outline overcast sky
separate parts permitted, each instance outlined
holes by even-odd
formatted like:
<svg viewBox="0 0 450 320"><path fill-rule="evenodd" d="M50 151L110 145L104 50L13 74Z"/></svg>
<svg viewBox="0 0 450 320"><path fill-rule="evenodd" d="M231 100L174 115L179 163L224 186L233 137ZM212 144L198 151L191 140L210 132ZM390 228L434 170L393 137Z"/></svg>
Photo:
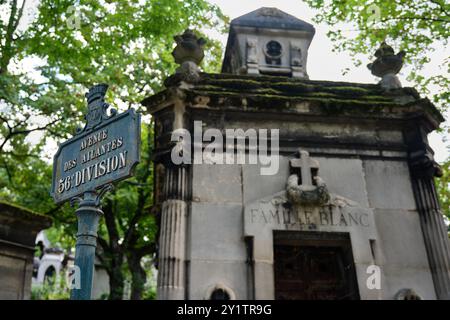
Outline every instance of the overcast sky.
<svg viewBox="0 0 450 320"><path fill-rule="evenodd" d="M311 22L316 13L300 0L209 0L209 2L217 4L222 10L227 15L232 19L238 17L261 7L275 7L314 25L316 32L308 54L308 62L307 69L311 80L324 80L373 83L379 82L379 78L374 77L367 68L366 65L373 60L373 56L362 57L363 64L358 67L353 66L351 60L350 55L342 52L332 52L332 42L327 38L326 34L330 28L328 25L322 24L319 25ZM431 55L432 61L424 70L425 75L434 75L439 73L439 64L445 56L450 56L450 48L446 48L440 47ZM442 135L432 133L429 137L431 144L436 153L435 157L438 162L446 160L449 156L449 152L442 140ZM404 86L412 86L405 78L408 73L408 67L405 66L399 76L401 81ZM211 34L216 38L220 39L225 47L227 35ZM350 70L346 75L342 75L342 70L346 68L350 68ZM343 29L351 33L352 26L348 25ZM450 113L448 111L445 118L449 119Z"/></svg>

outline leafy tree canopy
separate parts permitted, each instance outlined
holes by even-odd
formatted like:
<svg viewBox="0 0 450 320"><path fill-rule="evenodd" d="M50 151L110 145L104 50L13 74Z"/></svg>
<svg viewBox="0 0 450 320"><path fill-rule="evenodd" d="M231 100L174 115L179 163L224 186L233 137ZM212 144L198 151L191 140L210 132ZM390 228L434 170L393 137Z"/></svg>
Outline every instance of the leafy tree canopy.
<svg viewBox="0 0 450 320"><path fill-rule="evenodd" d="M189 27L203 31L210 28L223 29L225 18L219 9L203 0L177 1L172 0L120 1L76 1L72 0L52 1L42 0L37 3L36 19L24 30L19 29L19 23L26 13L27 1L11 0L0 2L1 9L8 14L0 16L0 134L0 152L6 158L34 155L38 155L47 141L47 137L62 139L74 132L75 127L82 119L85 108L84 94L89 86L102 82L110 84L109 97L122 109L132 106L139 107L138 102L144 97L158 90L162 85L162 79L175 70L171 52L174 42L172 37ZM206 66L212 69L217 68L220 48L217 41L209 40ZM33 131L40 135L32 135L35 143L30 145L28 138ZM32 73L30 62L34 67Z"/></svg>
<svg viewBox="0 0 450 320"><path fill-rule="evenodd" d="M330 26L330 30L327 34L334 43L334 49L338 51L348 51L353 57L356 65L362 64L357 54L373 54L383 40L406 52L406 63L412 67L408 79L414 83L424 94L428 94L433 87L433 100L442 109L449 105L450 97L450 63L450 55L441 61L441 73L428 78L423 75L424 66L430 62L430 53L439 47L447 48L450 35L450 2L443 0L373 0L369 1L355 0L304 0L308 5L319 11L314 20L318 23L324 22ZM343 28L343 23L351 25L352 32L349 32L348 27Z"/></svg>
<svg viewBox="0 0 450 320"><path fill-rule="evenodd" d="M38 1L2 0L0 6L0 96L0 194L14 201L19 193L31 185L40 192L49 187L48 183L30 183L50 177L50 170L45 164L53 156L47 152L50 146L71 136L82 121L86 106L84 95L88 88L94 84L102 82L111 84L107 99L122 110L132 107L139 109L142 98L159 90L165 77L174 71L175 66L171 54L174 43L172 37L189 27L202 32L211 28L222 31L227 20L218 7L214 6L203 0L176 1L172 0L95 1L87 0ZM206 70L218 70L220 44L210 39L207 46ZM21 28L20 22L34 5L35 17L29 25ZM51 208L47 193L41 193L40 207ZM39 171L39 176L33 177Z"/></svg>
<svg viewBox="0 0 450 320"><path fill-rule="evenodd" d="M334 50L348 52L352 55L355 65L361 65L360 54L373 54L381 42L385 41L398 49L406 52L405 59L410 71L408 78L422 94L432 97L432 101L445 113L449 111L448 107L450 103L450 52L446 49L444 58L439 63L441 71L427 78L424 74L424 67L430 63L430 54L439 47L448 49L450 34L450 2L443 0L372 0L368 1L356 0L304 0L307 4L318 12L314 20L317 23L325 23L331 28L327 34L334 44ZM450 209L449 196L450 184L449 173L450 157L443 164L444 176L437 181L443 212L450 218ZM444 125L443 131L450 132L449 125ZM342 24L351 25L352 33ZM446 141L448 135L444 135Z"/></svg>
<svg viewBox="0 0 450 320"><path fill-rule="evenodd" d="M82 123L86 108L85 93L93 84L106 83L110 85L106 100L121 111L133 107L141 111L140 100L161 89L163 80L176 69L171 52L175 44L173 37L188 28L194 29L207 39L204 70L210 72L219 70L221 48L218 42L210 39L203 33L211 28L222 33L228 20L217 7L204 0L59 0L0 0L0 197L54 217L55 225L48 235L55 243L67 249L73 247L76 224L75 210L67 205L55 206L49 195L52 171L50 163L57 143L70 137ZM143 116L141 163L136 169L134 177L117 185L115 191L105 198L103 206L105 214L99 233L98 256L110 275L111 299L122 298L124 274L128 268L132 276L132 298L142 298L146 274L140 259L155 252L156 219L151 214L153 175L151 161L153 136L150 118ZM23 21L34 8L34 16L25 27Z"/></svg>

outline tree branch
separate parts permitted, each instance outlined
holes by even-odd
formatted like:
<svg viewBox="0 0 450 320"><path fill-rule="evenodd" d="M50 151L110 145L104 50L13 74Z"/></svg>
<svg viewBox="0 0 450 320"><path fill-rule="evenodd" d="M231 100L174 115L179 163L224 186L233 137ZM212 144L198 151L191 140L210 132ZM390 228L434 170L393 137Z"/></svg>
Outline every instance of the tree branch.
<svg viewBox="0 0 450 320"><path fill-rule="evenodd" d="M62 118L58 118L46 124L45 126L33 128L33 129L20 130L14 131L15 130L11 130L21 124L18 124L9 130L9 134L5 136L3 141L0 145L0 153L2 153L3 149L6 144L13 136L22 134L27 135L32 132L45 130L49 127L62 120ZM10 126L7 123L8 127Z"/></svg>
<svg viewBox="0 0 450 320"><path fill-rule="evenodd" d="M155 253L156 249L156 247L155 243L152 243L137 249L136 252L138 256L143 257L147 255Z"/></svg>
<svg viewBox="0 0 450 320"><path fill-rule="evenodd" d="M113 203L112 202L109 198L106 202L108 204L104 207L103 211L104 211L105 222L107 229L109 237L110 242L109 245L110 250L114 253L122 250L119 244L119 239L120 239L116 224L115 222L114 215L112 208Z"/></svg>
<svg viewBox="0 0 450 320"><path fill-rule="evenodd" d="M110 248L108 243L105 239L100 236L98 236L97 240L99 245L100 245L103 251L106 252L110 252Z"/></svg>
<svg viewBox="0 0 450 320"><path fill-rule="evenodd" d="M7 119L0 115L0 120L2 120L7 126L10 132L11 130L12 132L12 128L9 124L8 119Z"/></svg>
<svg viewBox="0 0 450 320"><path fill-rule="evenodd" d="M48 215L49 216L54 213L58 211L62 206L60 203L59 205L57 205L53 208L44 213L44 215Z"/></svg>
<svg viewBox="0 0 450 320"><path fill-rule="evenodd" d="M450 23L450 18L449 20L445 19L437 18L433 18L425 17L415 16L413 17L393 17L385 19L382 19L381 22L386 22L394 20L419 20L437 22L443 22Z"/></svg>
<svg viewBox="0 0 450 320"><path fill-rule="evenodd" d="M440 8L441 12L443 12L446 16L450 16L449 12L445 10L447 9L445 7L443 4L436 0L430 0L430 2L431 2L438 5Z"/></svg>
<svg viewBox="0 0 450 320"><path fill-rule="evenodd" d="M13 184L12 180L12 176L7 163L4 159L3 162L3 167L4 167L8 177L8 180L11 185Z"/></svg>
<svg viewBox="0 0 450 320"><path fill-rule="evenodd" d="M6 73L9 62L12 56L11 51L14 31L15 31L14 24L15 26L15 18L17 11L17 0L13 0L11 4L11 10L6 29L5 42L4 46L2 47L0 61L0 73Z"/></svg>
<svg viewBox="0 0 450 320"><path fill-rule="evenodd" d="M19 10L16 21L15 21L13 29L15 30L13 31L17 30L17 28L19 24L21 17L22 19L23 12L26 2L26 0L23 0L21 8Z"/></svg>

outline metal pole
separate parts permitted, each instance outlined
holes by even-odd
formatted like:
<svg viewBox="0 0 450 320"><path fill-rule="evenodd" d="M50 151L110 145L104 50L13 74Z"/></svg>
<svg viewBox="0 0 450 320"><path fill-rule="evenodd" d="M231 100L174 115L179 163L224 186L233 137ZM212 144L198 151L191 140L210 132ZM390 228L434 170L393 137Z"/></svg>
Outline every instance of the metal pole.
<svg viewBox="0 0 450 320"><path fill-rule="evenodd" d="M100 207L100 199L107 191L112 189L112 185L107 185L99 192L93 191L85 192L82 198L75 198L71 200L71 203L79 202L79 207L75 212L78 219L78 228L76 246L75 260L74 265L78 267L79 273L75 275L80 277L79 286L71 289L71 300L90 300L93 283L95 258L95 253L97 242L97 233L100 217L103 213Z"/></svg>

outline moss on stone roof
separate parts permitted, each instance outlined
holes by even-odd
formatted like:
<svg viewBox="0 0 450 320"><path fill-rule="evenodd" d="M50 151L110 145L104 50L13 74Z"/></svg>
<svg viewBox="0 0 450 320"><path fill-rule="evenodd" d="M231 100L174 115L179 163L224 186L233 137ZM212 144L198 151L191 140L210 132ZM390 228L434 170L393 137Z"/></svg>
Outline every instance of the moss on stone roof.
<svg viewBox="0 0 450 320"><path fill-rule="evenodd" d="M242 97L249 96L255 96L278 99L319 101L326 100L342 100L342 102L362 104L366 103L393 104L398 104L396 95L386 95L382 88L375 84L365 84L327 81L317 81L298 79L285 77L265 76L251 76L218 74L202 74L202 80L193 86L192 91L205 94L234 96L235 95ZM410 95L402 91L397 91L397 94L404 95Z"/></svg>
<svg viewBox="0 0 450 320"><path fill-rule="evenodd" d="M36 212L29 209L16 204L13 204L3 200L0 200L0 214L4 213L5 211L15 215L19 215L24 218L29 218L38 219L46 222L51 223L53 219L50 217L46 215L39 213Z"/></svg>
<svg viewBox="0 0 450 320"><path fill-rule="evenodd" d="M267 109L295 108L296 103L308 102L324 106L327 111L334 113L344 109L350 112L354 108L357 113L364 110L364 107L374 110L384 107L390 108L399 107L411 107L419 104L423 109L432 114L437 123L444 121L442 115L428 99L422 99L414 88L403 88L387 91L377 84L358 83L335 81L310 80L277 76L257 75L259 76L227 74L223 73L219 74L202 73L200 81L196 83L182 84L182 78L176 74L166 79L165 84L167 88L177 88L185 93L187 99L195 98L195 96L207 96L211 98L210 107L215 104L228 105L232 107L243 107L243 99L247 100L245 104L246 108ZM142 103L150 108L155 107L170 96L170 89L156 95L146 98Z"/></svg>
<svg viewBox="0 0 450 320"><path fill-rule="evenodd" d="M411 101L420 99L417 91L411 88L404 88L386 92L377 84L309 80L279 76L271 76L261 75L257 76L226 74L214 74L202 73L200 81L182 89L186 91L194 91L215 94L244 97L250 95L285 97L295 99L324 98L331 98L345 100L366 100L373 103L377 101L385 103L390 102L396 105L399 97L408 97ZM182 80L177 75L173 75L165 81L167 87L177 87ZM151 96L144 101L153 100ZM156 98L158 95L152 96Z"/></svg>

